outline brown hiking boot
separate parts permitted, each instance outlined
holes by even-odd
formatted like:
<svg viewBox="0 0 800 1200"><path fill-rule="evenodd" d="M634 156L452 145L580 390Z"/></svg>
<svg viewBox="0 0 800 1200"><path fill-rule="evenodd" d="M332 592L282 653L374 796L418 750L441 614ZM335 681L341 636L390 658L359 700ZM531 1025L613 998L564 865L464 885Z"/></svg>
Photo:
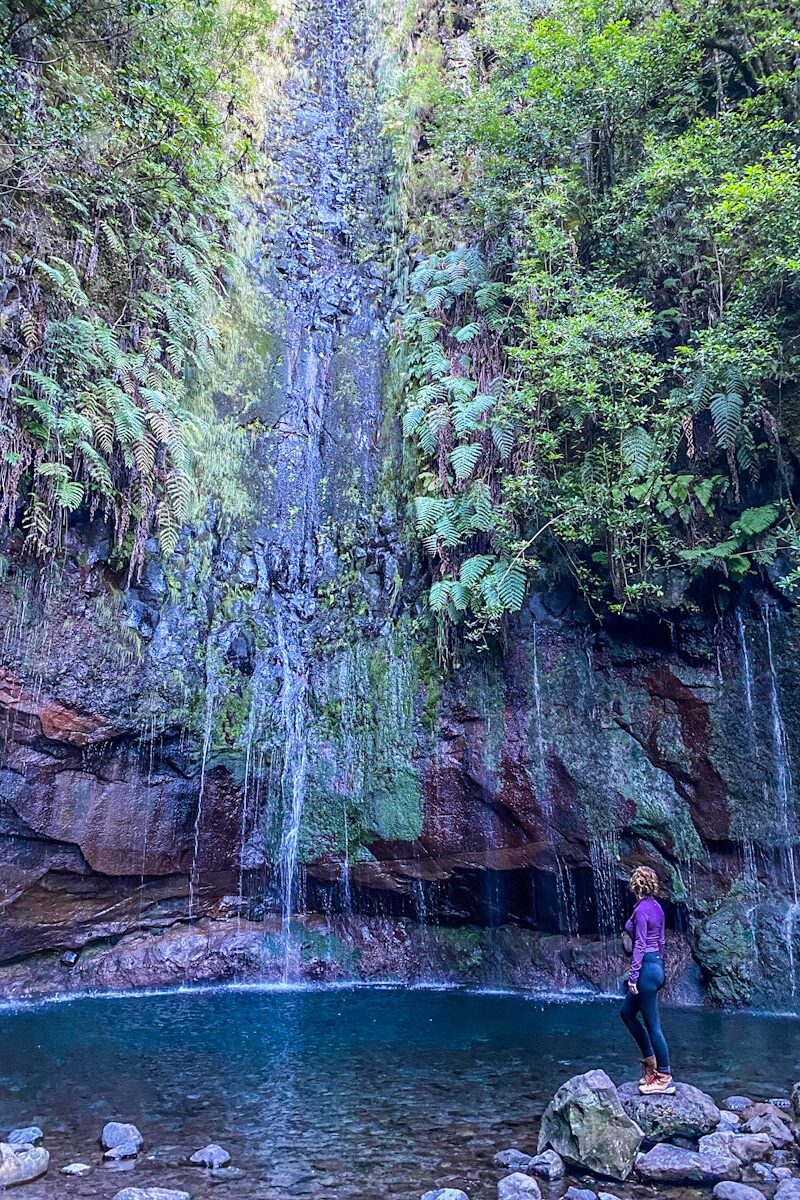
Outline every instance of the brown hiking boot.
<svg viewBox="0 0 800 1200"><path fill-rule="evenodd" d="M674 1095L676 1090L670 1074L663 1073L656 1070L651 1078L645 1083L640 1083L639 1088L640 1094L646 1095L651 1094L659 1094Z"/></svg>
<svg viewBox="0 0 800 1200"><path fill-rule="evenodd" d="M657 1062L655 1054L641 1059L642 1069L642 1076L639 1081L640 1086L650 1083L657 1073Z"/></svg>

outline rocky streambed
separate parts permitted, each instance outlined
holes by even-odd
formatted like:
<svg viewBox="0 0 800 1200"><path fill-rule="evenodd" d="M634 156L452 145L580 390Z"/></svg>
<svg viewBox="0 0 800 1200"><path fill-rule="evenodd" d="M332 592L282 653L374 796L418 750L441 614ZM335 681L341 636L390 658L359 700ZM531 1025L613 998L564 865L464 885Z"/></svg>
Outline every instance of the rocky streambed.
<svg viewBox="0 0 800 1200"><path fill-rule="evenodd" d="M473 1200L496 1200L498 1184L508 1176L521 1175L548 1200L559 1200L570 1187L610 1193L624 1200L642 1200L664 1187L678 1200L707 1196L721 1178L760 1189L768 1199L797 1169L793 1134L785 1112L776 1116L767 1101L789 1096L800 1050L800 1022L700 1010L665 1009L664 1020L680 1076L698 1089L681 1089L676 1108L651 1099L645 1105L621 1081L630 1079L637 1059L613 1003L557 1003L519 994L339 987L292 989L277 984L87 998L0 1012L0 1141L14 1128L32 1150L3 1150L28 1172L48 1153L47 1170L19 1191L33 1200L112 1200L123 1187L168 1189L204 1200L222 1190L232 1200L418 1200L425 1191L460 1188ZM595 1155L604 1152L603 1131L622 1132L616 1178L587 1169L609 1170L608 1162L588 1156L584 1113L591 1115ZM680 1182L652 1182L639 1173L638 1155L646 1155L654 1172L683 1173ZM726 1113L724 1100L745 1090L757 1104L753 1113ZM723 1160L726 1174L696 1182L696 1157L706 1166ZM753 1159L730 1168L729 1131ZM103 1131L110 1123L121 1135L118 1145L102 1146ZM603 1069L596 1100L591 1081Z"/></svg>
<svg viewBox="0 0 800 1200"><path fill-rule="evenodd" d="M730 1096L719 1107L710 1096L690 1084L678 1083L673 1095L642 1095L633 1081L616 1088L605 1071L594 1070L570 1079L560 1088L542 1117L535 1156L511 1147L497 1154L495 1163L510 1170L498 1183L498 1200L539 1200L541 1189L578 1172L591 1178L580 1180L585 1186L569 1185L563 1194L569 1200L611 1200L617 1193L606 1190L613 1185L625 1197L629 1183L654 1187L661 1193L688 1188L712 1188L716 1200L761 1200L765 1197L793 1200L800 1195L800 1163L797 1144L800 1133L800 1084L793 1089L791 1100L780 1097L762 1103L746 1096ZM457 1200L438 1192L430 1192L422 1200Z"/></svg>

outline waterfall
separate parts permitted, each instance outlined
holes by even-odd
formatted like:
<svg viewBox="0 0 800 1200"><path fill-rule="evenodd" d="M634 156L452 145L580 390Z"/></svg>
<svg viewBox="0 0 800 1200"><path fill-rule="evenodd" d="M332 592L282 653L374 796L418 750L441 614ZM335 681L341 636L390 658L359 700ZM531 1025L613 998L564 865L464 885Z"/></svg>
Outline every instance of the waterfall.
<svg viewBox="0 0 800 1200"><path fill-rule="evenodd" d="M569 937L577 936L579 929L578 920L577 897L574 878L570 869L560 856L556 854L556 882L559 922L559 927L563 927Z"/></svg>
<svg viewBox="0 0 800 1200"><path fill-rule="evenodd" d="M532 655L535 727L539 764L540 786L543 790L543 800L546 805L545 794L545 752L543 726L542 701L539 668L539 661L537 637L537 626L534 620L532 631Z"/></svg>
<svg viewBox="0 0 800 1200"><path fill-rule="evenodd" d="M352 913L352 902L349 855L349 841L348 818L346 800L343 796L342 803L343 833L343 845L341 867L342 908L345 917L350 917Z"/></svg>

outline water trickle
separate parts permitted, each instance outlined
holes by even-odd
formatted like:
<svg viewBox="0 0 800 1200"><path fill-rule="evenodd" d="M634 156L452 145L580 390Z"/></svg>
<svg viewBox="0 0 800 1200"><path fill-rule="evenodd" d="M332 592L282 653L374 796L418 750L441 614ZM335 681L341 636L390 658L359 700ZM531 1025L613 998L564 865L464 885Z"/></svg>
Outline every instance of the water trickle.
<svg viewBox="0 0 800 1200"><path fill-rule="evenodd" d="M343 797L342 806L343 830L343 848L341 864L341 875L342 909L344 914L347 918L352 915L352 901L350 872L348 816L346 802Z"/></svg>
<svg viewBox="0 0 800 1200"><path fill-rule="evenodd" d="M545 755L542 706L537 635L537 626L534 621L532 633L532 655L535 727L540 781L544 797Z"/></svg>
<svg viewBox="0 0 800 1200"><path fill-rule="evenodd" d="M617 874L618 852L615 835L609 834L591 840L590 851L598 928L601 937L609 937L617 933Z"/></svg>
<svg viewBox="0 0 800 1200"><path fill-rule="evenodd" d="M284 982L290 978L293 951L291 921L296 899L299 839L306 788L307 768L306 711L307 669L298 643L288 643L281 609L277 607L275 625L282 675L278 709L281 723L281 737L283 760L280 778L280 790L283 801L283 824L277 864L284 945Z"/></svg>
<svg viewBox="0 0 800 1200"><path fill-rule="evenodd" d="M199 880L198 865L202 819L208 760L212 740L215 708L219 683L216 673L211 668L211 659L207 664L207 676L206 697L199 790L194 826L193 851L189 879L189 892L188 915L191 919L194 914L195 898Z"/></svg>
<svg viewBox="0 0 800 1200"><path fill-rule="evenodd" d="M579 927L578 922L577 896L574 877L569 867L560 856L556 855L556 880L559 926L569 937L577 936Z"/></svg>
<svg viewBox="0 0 800 1200"><path fill-rule="evenodd" d="M786 880L791 888L792 901L796 905L798 901L798 889L795 859L795 843L797 834L795 812L795 798L787 736L781 710L778 682L773 653L770 612L768 606L763 606L762 615L765 630L769 671L769 691L772 737L774 779L779 807L780 839L779 851L783 860Z"/></svg>

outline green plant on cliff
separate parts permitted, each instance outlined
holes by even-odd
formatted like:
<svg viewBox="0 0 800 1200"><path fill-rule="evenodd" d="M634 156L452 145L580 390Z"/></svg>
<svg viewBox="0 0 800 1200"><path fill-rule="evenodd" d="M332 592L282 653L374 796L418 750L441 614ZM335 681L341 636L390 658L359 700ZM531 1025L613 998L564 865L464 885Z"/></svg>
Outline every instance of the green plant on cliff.
<svg viewBox="0 0 800 1200"><path fill-rule="evenodd" d="M154 528L166 552L174 547L190 496L189 461L192 425L186 396L198 372L207 368L214 348L213 313L234 265L229 253L236 195L232 180L252 157L245 105L249 81L240 64L271 19L261 0L176 0L101 4L98 0L17 0L0 6L0 121L4 132L0 157L0 245L4 266L0 295L0 524L21 525L26 547L45 558L59 547L70 513L101 511L113 524L118 550L134 572L142 563L144 542Z"/></svg>
<svg viewBox="0 0 800 1200"><path fill-rule="evenodd" d="M430 606L453 622L465 618L480 630L522 604L529 581L541 572L569 571L597 611L691 606L703 587L721 591L753 570L779 562L787 589L798 577L793 413L800 398L800 258L800 178L797 31L791 5L750 0L722 8L688 0L652 10L633 0L557 0L542 13L514 0L488 0L469 30L470 56L456 55L444 22L438 32L447 75L430 86L410 188L420 208L435 205L444 219L434 226L426 212L416 224L423 248L396 343L406 380L405 431L417 449L416 518L434 576ZM420 195L421 182L434 175L454 181L449 194Z"/></svg>

